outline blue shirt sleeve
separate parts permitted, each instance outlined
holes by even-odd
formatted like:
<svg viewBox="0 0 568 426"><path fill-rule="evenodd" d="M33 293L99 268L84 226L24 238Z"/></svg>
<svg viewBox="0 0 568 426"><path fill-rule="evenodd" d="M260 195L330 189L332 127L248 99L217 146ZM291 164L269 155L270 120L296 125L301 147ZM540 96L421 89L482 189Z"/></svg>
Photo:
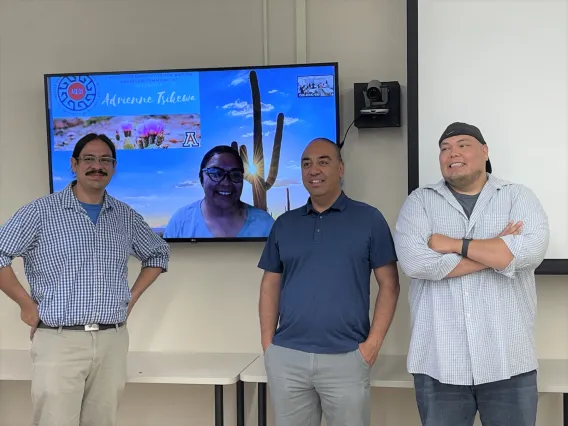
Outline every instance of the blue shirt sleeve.
<svg viewBox="0 0 568 426"><path fill-rule="evenodd" d="M390 228L386 220L380 211L375 208L372 216L371 233L371 242L370 257L371 267L374 269L378 268L390 263L397 261L397 257L393 239Z"/></svg>
<svg viewBox="0 0 568 426"><path fill-rule="evenodd" d="M34 203L29 203L17 211L7 222L0 226L0 268L10 266L14 257L25 257L27 253L35 247L39 240L41 219Z"/></svg>
<svg viewBox="0 0 568 426"><path fill-rule="evenodd" d="M148 267L161 268L163 272L167 272L170 254L170 248L166 241L152 230L139 213L133 211L134 219L134 226L132 240L132 248L134 256L140 260L143 268Z"/></svg>
<svg viewBox="0 0 568 426"><path fill-rule="evenodd" d="M279 230L281 226L281 221L279 217L275 222L270 232L258 265L259 268L269 272L278 273L283 273L283 264L281 260L279 249Z"/></svg>

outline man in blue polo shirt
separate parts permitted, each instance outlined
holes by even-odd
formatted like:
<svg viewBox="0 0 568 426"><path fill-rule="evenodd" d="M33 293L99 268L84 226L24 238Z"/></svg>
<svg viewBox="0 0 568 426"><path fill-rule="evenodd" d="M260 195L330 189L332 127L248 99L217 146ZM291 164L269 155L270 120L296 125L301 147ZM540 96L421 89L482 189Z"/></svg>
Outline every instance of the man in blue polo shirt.
<svg viewBox="0 0 568 426"><path fill-rule="evenodd" d="M370 426L370 373L393 317L399 293L399 284L395 250L389 227L380 211L370 205L347 198L341 187L344 167L338 146L330 140L318 138L309 143L302 156L301 164L303 184L311 195L306 205L281 215L274 224L258 266L265 271L261 285L259 307L262 344L276 426L319 426L324 413L328 426ZM375 276L380 288L371 325L369 320L371 271Z"/></svg>

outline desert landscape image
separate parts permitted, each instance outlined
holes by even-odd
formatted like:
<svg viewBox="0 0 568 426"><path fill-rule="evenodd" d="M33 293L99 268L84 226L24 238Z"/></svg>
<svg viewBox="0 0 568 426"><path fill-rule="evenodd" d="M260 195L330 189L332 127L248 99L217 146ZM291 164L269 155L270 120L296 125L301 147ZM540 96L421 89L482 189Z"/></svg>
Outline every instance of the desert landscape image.
<svg viewBox="0 0 568 426"><path fill-rule="evenodd" d="M107 135L115 144L117 150L173 148L189 147L187 144L200 143L201 137L200 115L196 114L171 114L167 115L112 116L55 118L53 122L54 151L72 151L76 142L84 135L91 132Z"/></svg>

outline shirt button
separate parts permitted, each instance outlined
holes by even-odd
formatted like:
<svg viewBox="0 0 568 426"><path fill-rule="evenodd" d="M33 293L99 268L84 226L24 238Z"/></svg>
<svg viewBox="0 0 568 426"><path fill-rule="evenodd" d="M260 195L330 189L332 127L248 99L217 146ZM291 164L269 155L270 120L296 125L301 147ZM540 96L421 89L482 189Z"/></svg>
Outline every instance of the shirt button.
<svg viewBox="0 0 568 426"><path fill-rule="evenodd" d="M469 294L466 290L465 295L465 296L469 296Z"/></svg>
<svg viewBox="0 0 568 426"><path fill-rule="evenodd" d="M322 217L324 216L320 216L320 219L324 218Z"/></svg>

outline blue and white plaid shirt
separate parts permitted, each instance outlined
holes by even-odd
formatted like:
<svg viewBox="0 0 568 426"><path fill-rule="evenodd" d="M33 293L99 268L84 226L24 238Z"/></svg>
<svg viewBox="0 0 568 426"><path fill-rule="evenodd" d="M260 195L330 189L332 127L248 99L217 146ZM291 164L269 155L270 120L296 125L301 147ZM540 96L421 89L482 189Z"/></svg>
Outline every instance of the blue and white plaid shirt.
<svg viewBox="0 0 568 426"><path fill-rule="evenodd" d="M394 236L396 250L402 270L412 278L409 293L412 334L408 357L408 369L410 373L426 374L446 384L469 385L493 382L536 369L538 365L535 347L534 331L537 305L534 271L544 258L549 242L549 226L547 216L535 194L524 186L507 182L491 175L481 192L469 220L458 202L443 181L415 190L406 200L399 215ZM459 254L440 254L428 248L428 238L435 233L454 238L488 239L498 237L510 220L524 222L521 234L501 237L515 258L504 270L487 269L459 277L445 278L462 260Z"/></svg>
<svg viewBox="0 0 568 426"><path fill-rule="evenodd" d="M131 295L127 277L128 272L127 263L131 254L142 261L142 267L155 267L167 270L169 258L169 246L161 237L155 234L139 214L127 205L106 194L97 223L93 223L73 193L71 183L64 190L38 199L19 209L0 229L0 268L9 266L15 257L22 257L33 300L38 303L40 319L49 326L64 326L94 324L115 324L126 320L127 308Z"/></svg>

